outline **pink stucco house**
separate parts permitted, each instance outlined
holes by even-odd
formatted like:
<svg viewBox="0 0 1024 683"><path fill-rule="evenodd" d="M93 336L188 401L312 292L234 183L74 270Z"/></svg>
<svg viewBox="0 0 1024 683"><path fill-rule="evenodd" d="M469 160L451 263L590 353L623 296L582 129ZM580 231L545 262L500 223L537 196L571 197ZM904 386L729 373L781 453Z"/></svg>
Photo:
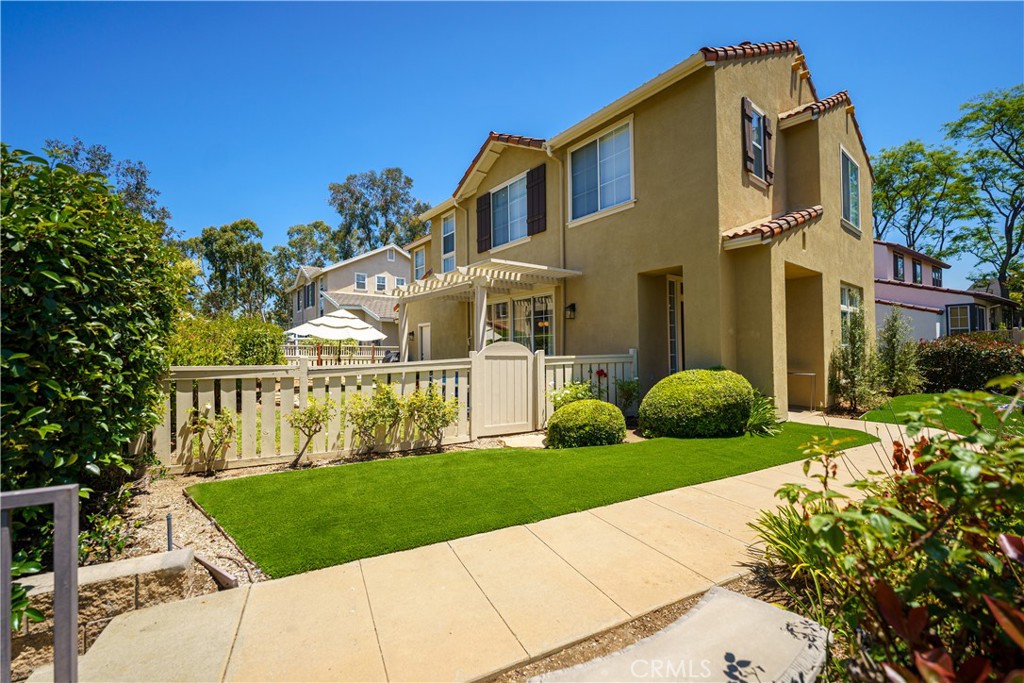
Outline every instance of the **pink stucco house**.
<svg viewBox="0 0 1024 683"><path fill-rule="evenodd" d="M1020 316L1016 302L981 289L962 290L943 287L943 273L950 266L938 259L896 243L874 240L876 323L880 328L893 307L898 307L911 321L914 336L927 340L953 334L1013 327L1020 324Z"/></svg>

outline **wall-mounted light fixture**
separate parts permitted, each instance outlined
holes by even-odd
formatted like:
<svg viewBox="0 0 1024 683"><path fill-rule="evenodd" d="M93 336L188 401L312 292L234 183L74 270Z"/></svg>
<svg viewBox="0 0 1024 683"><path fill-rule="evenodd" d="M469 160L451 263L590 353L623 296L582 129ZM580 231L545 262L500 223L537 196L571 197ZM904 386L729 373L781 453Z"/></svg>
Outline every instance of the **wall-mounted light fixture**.
<svg viewBox="0 0 1024 683"><path fill-rule="evenodd" d="M415 338L415 331L409 331L408 333L408 337L410 340L414 340Z"/></svg>
<svg viewBox="0 0 1024 683"><path fill-rule="evenodd" d="M565 319L575 319L576 315L576 303L569 303L565 308Z"/></svg>

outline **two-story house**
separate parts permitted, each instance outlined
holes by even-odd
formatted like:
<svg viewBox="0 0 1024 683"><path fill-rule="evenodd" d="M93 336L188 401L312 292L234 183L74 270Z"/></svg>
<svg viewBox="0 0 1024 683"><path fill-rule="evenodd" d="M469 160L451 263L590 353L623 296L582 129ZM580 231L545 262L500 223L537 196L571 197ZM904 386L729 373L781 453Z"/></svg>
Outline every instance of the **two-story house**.
<svg viewBox="0 0 1024 683"><path fill-rule="evenodd" d="M338 309L346 309L389 336L380 343L387 346L398 346L398 317L395 311L397 300L393 293L395 288L406 286L410 270L410 254L396 244L386 246L326 267L299 266L294 281L286 290L294 305L292 311L292 328Z"/></svg>
<svg viewBox="0 0 1024 683"><path fill-rule="evenodd" d="M913 336L926 341L948 335L1013 327L1020 322L1016 303L990 291L985 287L960 290L943 286L943 272L950 267L946 262L900 244L876 240L874 244L876 324L880 327L893 308L897 308L910 320Z"/></svg>
<svg viewBox="0 0 1024 683"><path fill-rule="evenodd" d="M495 340L509 339L549 354L599 354L638 349L640 381L644 390L676 370L724 365L745 375L763 392L775 396L779 407L825 403L829 354L842 340L842 319L874 298L871 208L871 168L847 92L821 99L813 86L803 53L795 41L704 48L675 66L548 140L491 132L449 198L421 216L431 222L431 235L410 245L414 280L398 292L405 357L460 357ZM874 325L874 307L864 307L869 327Z"/></svg>

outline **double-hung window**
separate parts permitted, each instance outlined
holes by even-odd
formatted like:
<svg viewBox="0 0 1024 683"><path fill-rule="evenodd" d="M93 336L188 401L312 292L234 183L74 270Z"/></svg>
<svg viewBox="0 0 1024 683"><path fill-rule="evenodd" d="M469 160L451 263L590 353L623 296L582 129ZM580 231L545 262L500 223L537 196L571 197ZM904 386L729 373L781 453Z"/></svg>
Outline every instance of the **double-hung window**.
<svg viewBox="0 0 1024 683"><path fill-rule="evenodd" d="M859 167L845 151L841 148L842 196L842 218L856 229L860 230L859 183Z"/></svg>
<svg viewBox="0 0 1024 683"><path fill-rule="evenodd" d="M375 278L375 288L376 292L385 292L387 285L387 279L386 275L377 275Z"/></svg>
<svg viewBox="0 0 1024 683"><path fill-rule="evenodd" d="M367 273L355 273L355 289L358 291L367 291Z"/></svg>
<svg viewBox="0 0 1024 683"><path fill-rule="evenodd" d="M631 122L622 125L573 151L570 156L571 172L571 218L575 220L632 200L632 181Z"/></svg>
<svg viewBox="0 0 1024 683"><path fill-rule="evenodd" d="M897 253L893 253L893 279L900 281L905 281L904 259L904 255Z"/></svg>
<svg viewBox="0 0 1024 683"><path fill-rule="evenodd" d="M413 259L414 271L413 269L414 280L418 280L423 278L425 274L425 250L421 248L413 252Z"/></svg>
<svg viewBox="0 0 1024 683"><path fill-rule="evenodd" d="M455 214L453 213L444 217L442 223L442 272L450 272L455 270Z"/></svg>
<svg viewBox="0 0 1024 683"><path fill-rule="evenodd" d="M841 284L841 295L840 299L841 319L841 333L842 343L845 347L849 340L849 331L853 314L861 310L861 303L863 298L863 294L860 288L845 284Z"/></svg>
<svg viewBox="0 0 1024 683"><path fill-rule="evenodd" d="M387 261L390 262L394 262L395 260L395 253L393 249L389 249L387 252Z"/></svg>
<svg viewBox="0 0 1024 683"><path fill-rule="evenodd" d="M914 284L923 284L923 266L921 261L914 259L912 262L912 275Z"/></svg>
<svg viewBox="0 0 1024 683"><path fill-rule="evenodd" d="M296 293L296 311L302 311L302 292L297 290Z"/></svg>
<svg viewBox="0 0 1024 683"><path fill-rule="evenodd" d="M937 287L942 287L942 269L937 266L932 266L932 286Z"/></svg>
<svg viewBox="0 0 1024 683"><path fill-rule="evenodd" d="M491 193L492 231L492 248L527 237L527 177L523 176ZM452 248L454 251L454 231L452 237Z"/></svg>
<svg viewBox="0 0 1024 683"><path fill-rule="evenodd" d="M752 106L751 111L751 149L753 157L753 167L752 174L763 180L766 178L765 130L765 121L764 114L756 108Z"/></svg>

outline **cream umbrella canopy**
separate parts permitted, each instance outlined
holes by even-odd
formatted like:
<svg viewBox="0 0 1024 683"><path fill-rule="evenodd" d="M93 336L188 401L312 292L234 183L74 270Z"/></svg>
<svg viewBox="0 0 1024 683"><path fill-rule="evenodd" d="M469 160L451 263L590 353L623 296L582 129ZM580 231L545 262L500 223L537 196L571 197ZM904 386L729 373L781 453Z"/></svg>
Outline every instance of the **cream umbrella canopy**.
<svg viewBox="0 0 1024 683"><path fill-rule="evenodd" d="M388 336L346 310L340 309L298 326L286 332L298 336L311 336L334 341L347 340L351 339L360 342L372 342L384 339Z"/></svg>

